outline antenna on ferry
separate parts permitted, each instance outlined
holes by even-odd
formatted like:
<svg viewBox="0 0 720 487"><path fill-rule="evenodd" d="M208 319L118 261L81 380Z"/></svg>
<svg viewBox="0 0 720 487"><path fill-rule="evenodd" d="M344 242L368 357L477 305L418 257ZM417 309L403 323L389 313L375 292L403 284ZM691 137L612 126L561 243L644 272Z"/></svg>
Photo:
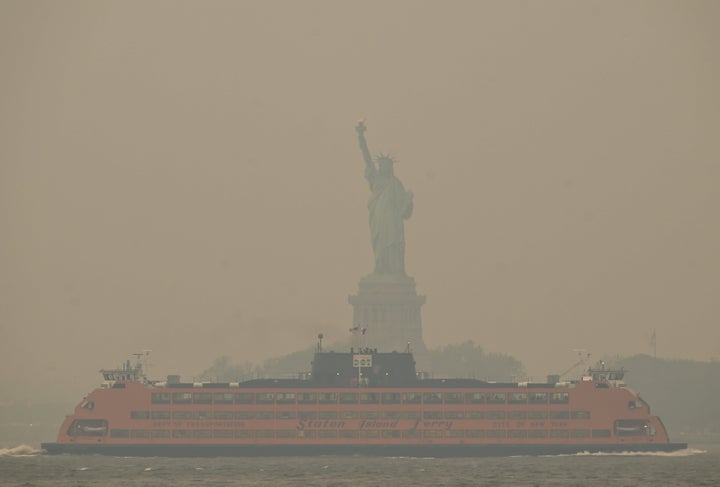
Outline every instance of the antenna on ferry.
<svg viewBox="0 0 720 487"><path fill-rule="evenodd" d="M589 359L591 354L585 349L573 349L572 351L577 353L578 357L578 361L569 368L560 374L558 376L562 377L566 375L578 366L586 364ZM587 354L584 356L582 355Z"/></svg>
<svg viewBox="0 0 720 487"><path fill-rule="evenodd" d="M136 363L142 367L142 373L147 376L149 369L149 365L147 362L147 358L152 351L153 350L147 349L143 349L139 352L131 354L136 357Z"/></svg>
<svg viewBox="0 0 720 487"><path fill-rule="evenodd" d="M317 350L318 352L322 352L322 341L324 337L325 336L321 333L319 333L317 339L318 337Z"/></svg>

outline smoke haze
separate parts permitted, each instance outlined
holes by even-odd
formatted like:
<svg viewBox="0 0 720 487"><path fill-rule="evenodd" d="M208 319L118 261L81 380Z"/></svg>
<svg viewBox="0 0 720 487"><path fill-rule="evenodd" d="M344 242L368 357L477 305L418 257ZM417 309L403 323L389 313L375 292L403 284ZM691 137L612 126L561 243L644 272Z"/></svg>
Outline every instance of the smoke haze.
<svg viewBox="0 0 720 487"><path fill-rule="evenodd" d="M720 89L720 3L712 1L560 2L387 2L365 1L59 2L5 1L0 4L0 339L0 389L5 397L79 395L99 381L98 368L115 366L139 349L152 349L150 375L197 374L222 355L253 362L308 347L320 331L330 342L346 339L353 312L346 299L373 264L367 218L368 191L354 125L364 117L371 152L389 152L400 161L394 172L415 195L415 213L406 225L406 268L424 296L423 331L428 347L473 340L488 351L512 354L537 378L568 368L576 359L573 349L586 349L595 356L652 352L650 337L656 331L658 356L702 360L720 357L720 224Z"/></svg>

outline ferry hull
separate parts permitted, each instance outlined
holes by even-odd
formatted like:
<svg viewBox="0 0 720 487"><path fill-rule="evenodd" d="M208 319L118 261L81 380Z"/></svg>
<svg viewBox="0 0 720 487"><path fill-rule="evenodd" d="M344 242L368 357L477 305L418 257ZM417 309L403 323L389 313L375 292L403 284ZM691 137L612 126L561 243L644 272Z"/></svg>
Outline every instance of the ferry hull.
<svg viewBox="0 0 720 487"><path fill-rule="evenodd" d="M340 455L432 457L481 457L527 455L551 455L608 452L670 452L688 448L686 443L610 444L581 444L547 445L535 444L433 445L231 445L203 444L187 445L150 445L146 444L126 445L107 445L43 443L42 448L47 454L94 454L114 456L159 457L245 457Z"/></svg>

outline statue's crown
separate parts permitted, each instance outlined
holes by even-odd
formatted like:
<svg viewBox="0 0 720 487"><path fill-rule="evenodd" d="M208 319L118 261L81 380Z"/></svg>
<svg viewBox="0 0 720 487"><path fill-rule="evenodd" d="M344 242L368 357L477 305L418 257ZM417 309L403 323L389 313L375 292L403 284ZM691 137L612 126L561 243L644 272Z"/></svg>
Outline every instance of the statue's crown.
<svg viewBox="0 0 720 487"><path fill-rule="evenodd" d="M388 154L380 153L374 158L377 163L384 162L396 163L398 162L395 158Z"/></svg>

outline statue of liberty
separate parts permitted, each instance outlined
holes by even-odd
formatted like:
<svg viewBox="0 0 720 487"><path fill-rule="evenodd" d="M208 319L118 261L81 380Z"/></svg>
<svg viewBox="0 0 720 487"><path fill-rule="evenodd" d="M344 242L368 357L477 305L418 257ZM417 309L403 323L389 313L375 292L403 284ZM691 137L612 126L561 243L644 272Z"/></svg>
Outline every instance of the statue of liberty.
<svg viewBox="0 0 720 487"><path fill-rule="evenodd" d="M366 127L363 121L359 121L356 128L359 138L359 143L365 163L365 177L368 181L372 194L368 202L369 218L372 246L374 252L375 264L373 275L398 276L405 276L404 256L405 252L404 221L411 217L413 209L413 192L406 191L398 178L394 174L393 169L394 159L388 155L380 154L373 161L364 134Z"/></svg>

